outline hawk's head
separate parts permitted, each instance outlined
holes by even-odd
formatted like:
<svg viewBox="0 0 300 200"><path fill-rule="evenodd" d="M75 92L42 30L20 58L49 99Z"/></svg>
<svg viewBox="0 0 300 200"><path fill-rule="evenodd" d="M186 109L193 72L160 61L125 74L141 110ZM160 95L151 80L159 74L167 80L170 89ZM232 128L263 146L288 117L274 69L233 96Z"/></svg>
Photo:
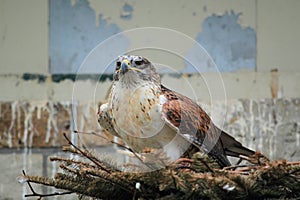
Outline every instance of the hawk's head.
<svg viewBox="0 0 300 200"><path fill-rule="evenodd" d="M149 81L154 82L158 84L160 84L160 77L155 68L150 61L147 60L147 59L140 56L130 55L122 55L124 56L119 56L116 61L116 67L114 75L114 81L122 81L127 80L126 82L134 83L135 82L137 83L143 81Z"/></svg>

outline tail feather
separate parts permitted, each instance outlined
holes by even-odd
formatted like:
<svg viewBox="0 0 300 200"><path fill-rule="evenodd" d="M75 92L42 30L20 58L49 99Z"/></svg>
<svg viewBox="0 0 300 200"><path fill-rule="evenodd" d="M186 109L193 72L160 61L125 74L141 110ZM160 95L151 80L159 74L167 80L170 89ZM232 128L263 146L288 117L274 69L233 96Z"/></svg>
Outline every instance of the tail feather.
<svg viewBox="0 0 300 200"><path fill-rule="evenodd" d="M255 151L249 149L245 147L239 142L236 140L231 136L226 133L227 132L222 131L220 138L223 145L224 150L226 155L228 156L239 157L240 155L249 156L255 154Z"/></svg>
<svg viewBox="0 0 300 200"><path fill-rule="evenodd" d="M220 166L221 167L223 168L224 167L230 166L231 164L227 157L226 156L226 155L218 153L212 152L212 151L208 153L209 155L213 157Z"/></svg>

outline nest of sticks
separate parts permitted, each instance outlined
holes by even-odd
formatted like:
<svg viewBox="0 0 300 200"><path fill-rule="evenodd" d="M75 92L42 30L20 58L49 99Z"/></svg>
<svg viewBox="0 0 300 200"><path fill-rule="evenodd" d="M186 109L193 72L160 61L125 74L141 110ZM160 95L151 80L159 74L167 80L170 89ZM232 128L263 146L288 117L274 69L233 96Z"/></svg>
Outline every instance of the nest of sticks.
<svg viewBox="0 0 300 200"><path fill-rule="evenodd" d="M98 199L232 199L257 199L274 198L278 199L299 198L300 194L300 162L288 162L284 160L269 162L268 159L258 152L251 158L242 158L248 160L249 164L237 165L221 169L217 163L205 154L200 152L196 153L190 158L182 158L165 166L167 159L161 151L157 150L148 150L143 154L134 154L141 163L138 165L133 163L120 166L106 158L98 157L93 153L85 148L80 148L76 146L65 136L70 145L63 148L63 151L78 155L77 159L73 159L60 157L51 157L50 160L54 162L59 162L62 172L56 174L55 177L46 177L27 175L23 170L23 175L18 179L28 184L32 193L25 196L30 197L35 196L41 198L49 196L62 195L73 193L77 193L80 199L90 197ZM58 192L50 194L40 194L34 191L33 183L40 184L66 190L68 192Z"/></svg>

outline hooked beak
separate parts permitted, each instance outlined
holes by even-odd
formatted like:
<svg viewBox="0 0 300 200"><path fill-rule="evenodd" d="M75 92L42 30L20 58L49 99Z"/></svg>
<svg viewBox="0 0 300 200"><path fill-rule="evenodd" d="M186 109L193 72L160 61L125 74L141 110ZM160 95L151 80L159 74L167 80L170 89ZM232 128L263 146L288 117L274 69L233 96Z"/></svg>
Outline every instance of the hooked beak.
<svg viewBox="0 0 300 200"><path fill-rule="evenodd" d="M126 59L122 61L121 63L121 67L120 70L121 68L121 73L124 74L131 68L130 65L130 61L127 59Z"/></svg>

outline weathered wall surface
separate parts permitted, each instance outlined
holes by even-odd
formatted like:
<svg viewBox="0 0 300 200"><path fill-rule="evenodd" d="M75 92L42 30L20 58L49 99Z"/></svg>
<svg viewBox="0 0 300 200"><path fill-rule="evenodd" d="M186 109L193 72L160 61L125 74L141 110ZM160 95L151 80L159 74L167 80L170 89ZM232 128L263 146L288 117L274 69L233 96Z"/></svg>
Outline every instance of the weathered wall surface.
<svg viewBox="0 0 300 200"><path fill-rule="evenodd" d="M300 159L300 147L299 149L300 141L300 100L297 98L293 99L269 99L253 100L249 99L237 100L233 100L228 103L227 110L227 114L224 125L224 129L229 133L235 136L238 140L252 148L261 151L270 157L270 159L283 159L287 158L295 161Z"/></svg>
<svg viewBox="0 0 300 200"><path fill-rule="evenodd" d="M154 26L179 31L203 45L215 62L222 75L228 100L238 98L270 98L270 78L272 69L278 69L279 75L278 87L279 92L277 97L299 97L299 69L297 56L299 51L299 28L297 20L299 16L298 10L300 6L298 0L278 1L242 1L238 3L231 1L214 2L202 0L187 3L183 1L173 2L166 1L162 2L134 1L129 2L117 1L112 2L87 0L63 1L40 1L32 0L25 2L10 1L0 0L0 33L1 37L0 50L0 73L1 83L0 88L2 101L27 100L45 100L67 101L71 99L73 83L70 79L50 75L85 73L98 74L104 72L110 73L113 69L113 64L107 70L101 63L90 68L77 71L86 55L99 43L117 33L125 35L123 31L135 28ZM201 58L197 58L194 46L182 43L180 48L184 57L179 59L165 52L141 51L135 52L146 56L154 62L164 60L167 65L180 72L197 73L199 72L188 65L187 59L201 62ZM116 49L120 53L132 50L136 43L135 38L124 37L122 41L112 42L107 46L107 52L111 53ZM208 64L201 67L201 72L213 76L217 72ZM258 90L258 95L250 89L251 85ZM90 88L88 80L82 83ZM200 99L208 99L207 96L199 96ZM175 89L180 90L180 86L175 84ZM90 97L80 99L90 101ZM29 86L33 90L26 90ZM193 87L198 87L192 82Z"/></svg>
<svg viewBox="0 0 300 200"><path fill-rule="evenodd" d="M300 152L299 144L300 136L300 101L297 97L293 99L274 99L252 100L247 99L233 100L228 101L225 105L223 101L216 101L213 105L207 102L199 102L210 115L216 116L214 119L218 126L225 130L230 134L235 136L241 142L251 148L263 152L272 159L280 159L289 158L289 160L300 160ZM1 103L1 115L6 117L1 120L0 124L2 128L1 139L1 147L59 147L67 143L63 138L63 132L68 133L75 129L87 133L92 131L102 133L95 119L96 108L92 104L74 105L49 102L45 104L39 102L27 103L15 101L11 103ZM96 137L80 134L80 138L86 146L105 144L107 142ZM77 124L75 126L71 116L75 109L77 114ZM224 112L224 115L219 114Z"/></svg>
<svg viewBox="0 0 300 200"><path fill-rule="evenodd" d="M296 0L217 1L203 0L194 1L174 0L159 1L135 0L131 1L81 0L0 0L0 139L1 161L9 161L9 166L0 166L5 170L10 169L13 162L15 174L22 168L30 168L34 165L42 165L44 170L43 174L47 176L47 151L30 153L26 147L57 147L64 144L62 131L70 133L73 129L84 131L100 131L95 116L98 102L103 101L110 85L114 66L113 62L116 56L128 52L145 56L158 65L170 67L172 74L162 70L162 82L169 87L190 97L202 104L218 124L247 146L262 151L272 159L283 158L294 160L300 160L300 112L299 108L300 94L300 70L299 63L300 41L299 37L300 1ZM158 27L175 35L161 33L158 38L143 35L136 34L127 30L144 27ZM99 53L93 61L82 64L93 48L100 43L103 53ZM87 145L104 144L102 140L81 136ZM0 199L13 186L0 185ZM205 57L201 54L197 43L201 44L212 58ZM13 181L12 175L1 173L0 180ZM15 193L4 196L19 199L20 195ZM197 68L190 63L197 63L201 66ZM13 147L21 148L18 152ZM144 48L138 45L145 44Z"/></svg>

